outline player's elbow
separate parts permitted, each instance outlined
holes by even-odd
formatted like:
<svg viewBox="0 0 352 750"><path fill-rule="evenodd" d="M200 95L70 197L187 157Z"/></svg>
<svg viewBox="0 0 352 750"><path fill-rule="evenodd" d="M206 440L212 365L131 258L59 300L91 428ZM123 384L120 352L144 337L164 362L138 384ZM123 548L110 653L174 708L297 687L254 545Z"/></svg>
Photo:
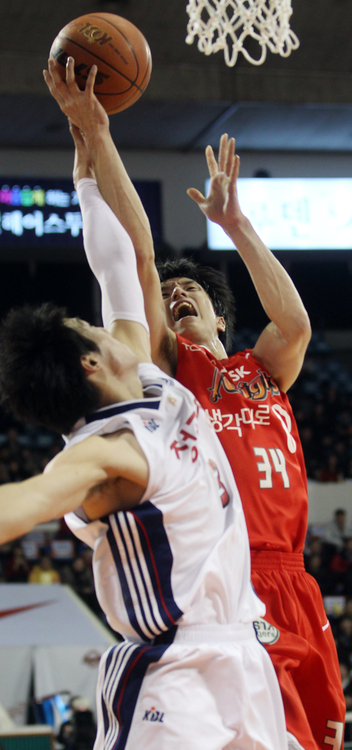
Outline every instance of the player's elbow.
<svg viewBox="0 0 352 750"><path fill-rule="evenodd" d="M312 332L309 317L303 305L301 309L296 311L294 315L287 316L287 318L279 328L282 338L285 343L285 345L291 349L296 349L305 352L311 338Z"/></svg>
<svg viewBox="0 0 352 750"><path fill-rule="evenodd" d="M305 352L311 339L312 331L310 322L309 317L305 309L304 308L295 321L294 334L295 341Z"/></svg>
<svg viewBox="0 0 352 750"><path fill-rule="evenodd" d="M146 244L141 255L137 254L137 268L139 280L145 297L150 294L151 289L160 288L160 284L158 272L155 265L155 259L153 246L148 248Z"/></svg>
<svg viewBox="0 0 352 750"><path fill-rule="evenodd" d="M138 269L147 269L154 266L155 262L155 258L154 245L152 240L147 235L144 239L134 243L135 250L137 261Z"/></svg>

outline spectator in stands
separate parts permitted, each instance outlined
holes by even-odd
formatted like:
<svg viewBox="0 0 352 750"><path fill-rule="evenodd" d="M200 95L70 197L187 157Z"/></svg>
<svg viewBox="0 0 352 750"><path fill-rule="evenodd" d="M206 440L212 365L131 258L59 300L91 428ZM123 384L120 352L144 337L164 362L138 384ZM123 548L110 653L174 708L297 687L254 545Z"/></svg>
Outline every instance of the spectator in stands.
<svg viewBox="0 0 352 750"><path fill-rule="evenodd" d="M325 530L324 538L324 542L335 548L335 551L341 551L344 544L345 538L352 536L352 530L346 526L346 511L340 508L335 510L333 520L328 523Z"/></svg>
<svg viewBox="0 0 352 750"><path fill-rule="evenodd" d="M73 560L71 564L64 566L61 572L61 581L71 586L74 590L93 612L94 612L100 617L103 615L95 593L94 582L91 563L91 551L88 547L88 555L83 551Z"/></svg>
<svg viewBox="0 0 352 750"><path fill-rule="evenodd" d="M352 477L352 457L349 461L346 472L346 477L347 479L351 479Z"/></svg>
<svg viewBox="0 0 352 750"><path fill-rule="evenodd" d="M323 552L323 543L321 537L312 533L307 541L305 546L304 553L305 562L308 563L308 558L315 554L322 556Z"/></svg>
<svg viewBox="0 0 352 750"><path fill-rule="evenodd" d="M61 579L60 575L57 570L53 566L52 561L49 555L43 554L40 558L38 564L35 565L29 575L28 580L29 583L51 584L60 583Z"/></svg>
<svg viewBox="0 0 352 750"><path fill-rule="evenodd" d="M352 687L351 672L349 664L340 660L340 670L342 682L343 690L346 702L346 710L348 711L352 710ZM351 725L347 722L345 728L345 733L344 737L345 741L350 741L352 736Z"/></svg>
<svg viewBox="0 0 352 750"><path fill-rule="evenodd" d="M9 459L19 459L21 452L21 447L20 443L17 429L13 427L8 430L5 443L4 443L3 447L7 452Z"/></svg>
<svg viewBox="0 0 352 750"><path fill-rule="evenodd" d="M334 448L334 452L337 458L339 474L343 477L346 476L347 471L350 457L350 449L347 442L346 438L344 437L341 439L339 431L338 434L339 439L335 443ZM338 429L338 424L336 426Z"/></svg>
<svg viewBox="0 0 352 750"><path fill-rule="evenodd" d="M92 750L93 748L96 736L96 725L93 713L88 700L80 697L76 697L71 700L72 716L69 720L63 723L58 734L57 739L61 746L66 750Z"/></svg>
<svg viewBox="0 0 352 750"><path fill-rule="evenodd" d="M352 598L347 598L344 609L344 615L350 617L352 620Z"/></svg>
<svg viewBox="0 0 352 750"><path fill-rule="evenodd" d="M346 702L346 710L351 712L352 708L352 684L351 673L349 665L344 662L340 662L340 670L342 682L343 690ZM350 742L352 738L352 728L351 724L346 722L345 728L344 737L345 742Z"/></svg>
<svg viewBox="0 0 352 750"><path fill-rule="evenodd" d="M330 563L330 568L335 578L335 590L342 593L345 592L345 585L349 570L352 565L352 538L346 538L342 550L336 552L333 556ZM349 579L352 580L350 574Z"/></svg>
<svg viewBox="0 0 352 750"><path fill-rule="evenodd" d="M12 552L14 544L10 542L0 546L0 562L3 568L5 569L8 561L12 556Z"/></svg>
<svg viewBox="0 0 352 750"><path fill-rule="evenodd" d="M334 453L330 453L327 458L326 462L324 466L318 470L317 475L318 480L322 482L335 482L343 480L343 471L339 463L338 456Z"/></svg>
<svg viewBox="0 0 352 750"><path fill-rule="evenodd" d="M343 689L346 700L346 710L352 710L352 682L351 669L349 664L345 662L340 662L340 669Z"/></svg>
<svg viewBox="0 0 352 750"><path fill-rule="evenodd" d="M337 649L340 661L347 662L349 666L351 666L352 644L352 619L344 614L339 621L336 633L336 637Z"/></svg>
<svg viewBox="0 0 352 750"><path fill-rule="evenodd" d="M10 478L8 469L7 465L4 461L0 461L0 484L2 484L6 483L10 481Z"/></svg>
<svg viewBox="0 0 352 750"><path fill-rule="evenodd" d="M352 597L352 564L351 564L346 571L344 578L344 592L348 597ZM352 618L352 606L351 604L351 609L349 613Z"/></svg>
<svg viewBox="0 0 352 750"><path fill-rule="evenodd" d="M20 461L16 458L12 458L8 463L8 467L9 479L10 482L17 482L21 481L25 478L22 473Z"/></svg>
<svg viewBox="0 0 352 750"><path fill-rule="evenodd" d="M33 452L28 448L23 448L21 455L21 461L22 475L23 479L29 478L32 476L37 475L41 473L38 466L38 462Z"/></svg>
<svg viewBox="0 0 352 750"><path fill-rule="evenodd" d="M324 402L322 401L315 404L313 412L313 416L312 425L315 433L320 433L318 434L323 435L327 433L331 427L329 424L328 419L325 408Z"/></svg>
<svg viewBox="0 0 352 750"><path fill-rule="evenodd" d="M322 556L321 554L314 553L307 558L306 567L307 572L314 577L318 584L321 591L322 595L326 595L334 593L334 579L330 570L324 566Z"/></svg>
<svg viewBox="0 0 352 750"><path fill-rule="evenodd" d="M28 576L30 572L30 567L22 549L21 545L16 545L12 551L12 556L8 560L5 569L5 575L7 583L26 583L28 580Z"/></svg>
<svg viewBox="0 0 352 750"><path fill-rule="evenodd" d="M319 462L318 446L316 438L311 426L302 423L299 427L299 431L303 450L305 457L305 461L308 475L314 476L318 470Z"/></svg>

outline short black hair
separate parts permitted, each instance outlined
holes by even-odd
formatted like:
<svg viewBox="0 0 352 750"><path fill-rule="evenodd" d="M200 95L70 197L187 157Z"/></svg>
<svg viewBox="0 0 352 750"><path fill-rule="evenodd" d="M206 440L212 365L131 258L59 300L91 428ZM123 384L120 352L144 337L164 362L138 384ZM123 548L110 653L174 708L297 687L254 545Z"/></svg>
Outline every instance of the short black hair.
<svg viewBox="0 0 352 750"><path fill-rule="evenodd" d="M210 297L216 315L224 317L226 325L225 332L219 331L218 335L226 350L230 348L234 329L235 319L235 299L222 273L210 267L201 265L197 263L191 258L182 258L174 260L167 260L163 263L158 263L157 268L161 283L171 278L184 277L190 278L200 284Z"/></svg>
<svg viewBox="0 0 352 750"><path fill-rule="evenodd" d="M19 418L29 423L43 426L59 433L68 434L79 418L101 406L102 398L99 389L88 381L81 363L81 356L92 351L99 351L97 344L66 324L67 311L50 303L45 303L38 307L24 306L11 310L2 322L0 329L0 401Z"/></svg>

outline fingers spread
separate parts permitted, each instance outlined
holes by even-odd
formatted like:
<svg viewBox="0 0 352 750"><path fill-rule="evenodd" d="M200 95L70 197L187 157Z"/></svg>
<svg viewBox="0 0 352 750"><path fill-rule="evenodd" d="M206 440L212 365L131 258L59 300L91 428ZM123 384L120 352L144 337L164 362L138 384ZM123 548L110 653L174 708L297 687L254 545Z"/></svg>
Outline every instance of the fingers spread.
<svg viewBox="0 0 352 750"><path fill-rule="evenodd" d="M228 189L229 195L233 195L236 194L237 190L237 180L239 173L240 163L240 159L238 155L236 155L234 159L232 170L230 176L229 184Z"/></svg>
<svg viewBox="0 0 352 750"><path fill-rule="evenodd" d="M206 156L209 173L210 177L211 177L215 176L218 172L218 165L216 160L214 154L212 147L208 145L205 152Z"/></svg>
<svg viewBox="0 0 352 750"><path fill-rule="evenodd" d="M93 94L94 92L94 87L95 83L96 75L98 71L97 65L93 64L89 71L85 89L89 94Z"/></svg>
<svg viewBox="0 0 352 750"><path fill-rule="evenodd" d="M73 57L69 56L67 59L66 64L66 83L69 88L73 85L77 86L75 79L75 62Z"/></svg>
<svg viewBox="0 0 352 750"><path fill-rule="evenodd" d="M54 81L50 71L44 70L43 74L45 82L51 94L57 101L61 109L65 106L65 102L63 97L57 87Z"/></svg>
<svg viewBox="0 0 352 750"><path fill-rule="evenodd" d="M227 154L225 169L226 175L229 176L232 174L234 164L235 156L235 139L231 138L228 143Z"/></svg>
<svg viewBox="0 0 352 750"><path fill-rule="evenodd" d="M199 204L206 200L205 199L205 198L201 192L195 188L188 188L187 193L193 200Z"/></svg>
<svg viewBox="0 0 352 750"><path fill-rule="evenodd" d="M222 135L220 139L219 150L218 163L219 161L219 171L225 171L227 161L228 149L228 136L226 133Z"/></svg>
<svg viewBox="0 0 352 750"><path fill-rule="evenodd" d="M49 58L48 63L48 71L54 85L59 86L63 84L64 85L65 85L61 77L58 69L53 59Z"/></svg>

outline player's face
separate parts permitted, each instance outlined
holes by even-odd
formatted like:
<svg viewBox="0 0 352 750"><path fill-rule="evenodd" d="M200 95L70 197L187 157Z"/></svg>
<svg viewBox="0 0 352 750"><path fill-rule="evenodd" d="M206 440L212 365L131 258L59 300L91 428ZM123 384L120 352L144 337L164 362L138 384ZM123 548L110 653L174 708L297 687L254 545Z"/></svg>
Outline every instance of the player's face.
<svg viewBox="0 0 352 750"><path fill-rule="evenodd" d="M191 340L198 339L200 332L206 338L211 338L218 335L218 330L224 330L224 320L216 315L210 297L200 284L186 277L171 278L161 283L161 289L169 327L176 332L187 337Z"/></svg>

